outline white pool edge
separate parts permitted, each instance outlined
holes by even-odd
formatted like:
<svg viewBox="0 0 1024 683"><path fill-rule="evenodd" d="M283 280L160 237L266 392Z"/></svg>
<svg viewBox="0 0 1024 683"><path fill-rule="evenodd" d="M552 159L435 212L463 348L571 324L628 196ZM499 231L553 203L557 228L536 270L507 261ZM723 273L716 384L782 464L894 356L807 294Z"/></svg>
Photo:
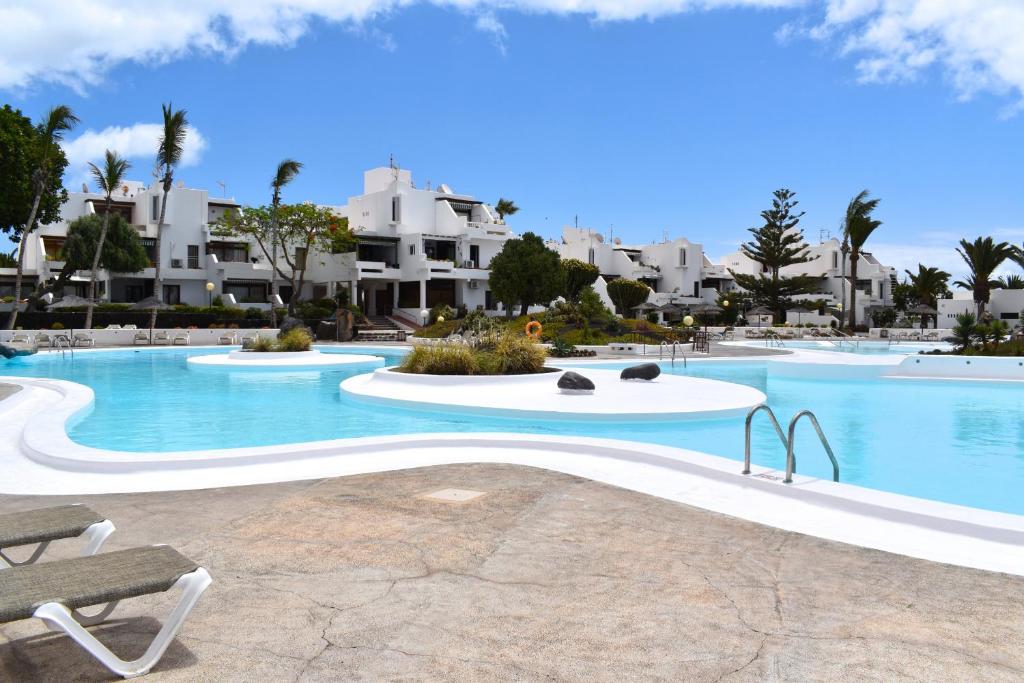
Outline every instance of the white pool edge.
<svg viewBox="0 0 1024 683"><path fill-rule="evenodd" d="M24 389L0 404L0 414L14 412L36 400L41 405L25 418L18 443L0 445L0 461L18 457L31 462L40 478L4 492L24 494L81 494L207 488L349 475L445 464L480 462L533 466L570 474L796 532L935 561L1024 575L1024 516L993 512L799 476L792 485L781 484L781 473L755 466L752 475L741 476L739 461L683 449L620 440L502 433L425 434L347 439L261 447L161 453L127 453L81 446L67 436L66 423L93 404L93 390L80 384L59 380L0 377L0 381L20 385Z"/></svg>

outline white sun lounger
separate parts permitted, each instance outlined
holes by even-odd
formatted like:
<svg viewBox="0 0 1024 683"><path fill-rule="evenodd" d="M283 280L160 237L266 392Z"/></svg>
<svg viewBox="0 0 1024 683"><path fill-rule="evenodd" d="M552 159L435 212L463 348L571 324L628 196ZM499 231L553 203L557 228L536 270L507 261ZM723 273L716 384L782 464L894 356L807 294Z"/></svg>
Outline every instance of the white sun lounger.
<svg viewBox="0 0 1024 683"><path fill-rule="evenodd" d="M190 343L190 333L186 331L182 333L177 333L171 336L170 339L172 345L184 345L188 346Z"/></svg>
<svg viewBox="0 0 1024 683"><path fill-rule="evenodd" d="M151 343L149 334L145 332L140 331L135 334L133 340L133 344L136 345L140 344L147 345Z"/></svg>
<svg viewBox="0 0 1024 683"><path fill-rule="evenodd" d="M135 548L66 560L43 563L0 571L0 624L32 618L42 619L50 628L64 632L112 672L126 678L144 675L158 662L204 591L213 581L206 570L167 545ZM115 655L85 628L105 621L121 600L164 592L173 588L183 591L178 603L142 657L126 662ZM101 605L100 611L91 616L80 613L82 608Z"/></svg>
<svg viewBox="0 0 1024 683"><path fill-rule="evenodd" d="M95 554L115 529L113 523L84 505L64 505L0 515L0 571L7 568L33 564L38 561L51 542L57 540L84 537L87 542L80 555L86 556ZM19 562L9 556L10 548L35 544L35 549L29 557Z"/></svg>

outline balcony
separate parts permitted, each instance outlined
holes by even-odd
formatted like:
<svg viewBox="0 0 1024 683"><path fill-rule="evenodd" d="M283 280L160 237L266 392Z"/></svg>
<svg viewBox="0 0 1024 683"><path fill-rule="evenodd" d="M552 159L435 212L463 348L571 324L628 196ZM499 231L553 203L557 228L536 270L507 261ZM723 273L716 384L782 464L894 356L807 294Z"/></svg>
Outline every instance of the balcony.
<svg viewBox="0 0 1024 683"><path fill-rule="evenodd" d="M215 254L207 254L207 267L217 271L224 279L252 279L271 280L272 270L269 263L261 262L253 263L249 261L220 261ZM194 273L205 273L201 270L195 270Z"/></svg>
<svg viewBox="0 0 1024 683"><path fill-rule="evenodd" d="M391 264L381 261L356 261L356 266L358 270L358 277L361 279L376 279L401 280L401 271L396 264Z"/></svg>

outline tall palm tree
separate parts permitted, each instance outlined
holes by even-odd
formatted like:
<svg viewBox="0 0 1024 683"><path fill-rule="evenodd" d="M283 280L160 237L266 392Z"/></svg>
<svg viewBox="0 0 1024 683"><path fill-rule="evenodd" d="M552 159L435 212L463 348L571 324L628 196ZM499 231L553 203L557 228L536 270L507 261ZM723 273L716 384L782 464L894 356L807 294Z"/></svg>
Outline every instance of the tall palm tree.
<svg viewBox="0 0 1024 683"><path fill-rule="evenodd" d="M187 112L183 110L173 110L171 103L162 105L163 121L163 129L158 144L156 158L157 166L162 172L162 184L163 194L157 229L155 252L155 269L153 295L155 304L151 311L149 327L151 331L155 326L158 305L162 302L162 273L161 262L162 236L169 192L173 186L173 170L180 162L184 152L184 144L188 130Z"/></svg>
<svg viewBox="0 0 1024 683"><path fill-rule="evenodd" d="M282 188L293 180L302 168L302 163L289 158L280 162L271 183L272 193L272 259L271 268L272 272L271 289L272 298L271 311L271 328L277 328L276 306L273 302L278 294L277 279L278 220L278 209L280 205L280 197Z"/></svg>
<svg viewBox="0 0 1024 683"><path fill-rule="evenodd" d="M1016 259L1019 251L1012 245L1006 242L995 243L992 237L979 237L972 243L963 238L957 250L970 270L970 275L964 280L958 280L954 284L965 289L973 290L973 298L977 305L977 320L982 319L994 282L991 275L1008 259Z"/></svg>
<svg viewBox="0 0 1024 683"><path fill-rule="evenodd" d="M115 190L120 188L130 167L130 163L115 152L106 149L103 169L90 162L90 171L100 190L105 196L105 211L100 234L94 252L91 269L85 329L91 329L95 305L97 274L102 253L108 230L112 205L112 196Z"/></svg>
<svg viewBox="0 0 1024 683"><path fill-rule="evenodd" d="M869 191L865 188L848 203L843 223L844 240L850 245L850 271L849 276L850 286L849 319L851 328L856 327L856 288L858 264L862 249L868 238L883 222L873 219L872 214L880 202L879 198L869 199Z"/></svg>
<svg viewBox="0 0 1024 683"><path fill-rule="evenodd" d="M50 109L42 128L42 147L40 152L38 165L33 173L32 181L34 188L34 196L29 215L21 234L19 242L17 271L15 280L14 305L7 324L7 329L14 329L18 314L18 302L21 296L26 244L30 234L34 229L41 200L52 171L51 164L54 151L57 145L63 138L64 133L72 129L80 121L67 105L59 105Z"/></svg>
<svg viewBox="0 0 1024 683"><path fill-rule="evenodd" d="M519 207L511 200L500 198L499 199L495 206L495 210L498 214L500 219L504 221L505 217L513 215L519 211Z"/></svg>

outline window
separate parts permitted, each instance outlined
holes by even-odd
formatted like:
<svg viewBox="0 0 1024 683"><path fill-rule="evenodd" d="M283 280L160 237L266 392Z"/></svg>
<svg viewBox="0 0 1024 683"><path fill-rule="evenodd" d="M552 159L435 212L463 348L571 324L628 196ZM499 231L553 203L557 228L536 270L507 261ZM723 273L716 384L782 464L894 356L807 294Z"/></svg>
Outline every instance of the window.
<svg viewBox="0 0 1024 683"><path fill-rule="evenodd" d="M212 254L216 256L219 262L248 262L248 245L243 242L211 242L206 245L206 250L207 254Z"/></svg>
<svg viewBox="0 0 1024 683"><path fill-rule="evenodd" d="M594 248L590 247L588 254L588 260L589 264L594 265L595 263L595 252Z"/></svg>
<svg viewBox="0 0 1024 683"><path fill-rule="evenodd" d="M397 195L392 197L392 222L396 223L401 222L401 197Z"/></svg>
<svg viewBox="0 0 1024 683"><path fill-rule="evenodd" d="M1000 320L1015 320L1019 318L1019 314L1014 312L1004 312L1000 314Z"/></svg>
<svg viewBox="0 0 1024 683"><path fill-rule="evenodd" d="M832 268L834 269L839 267L838 264L838 259L839 255L837 252L833 252L832 255Z"/></svg>
<svg viewBox="0 0 1024 683"><path fill-rule="evenodd" d="M415 255L416 251L416 245L414 244L410 244L409 247L409 254L411 255Z"/></svg>
<svg viewBox="0 0 1024 683"><path fill-rule="evenodd" d="M700 297L700 283L701 282L698 281L694 282L693 291L693 295L696 299Z"/></svg>
<svg viewBox="0 0 1024 683"><path fill-rule="evenodd" d="M485 310L493 310L495 309L493 297L491 290L485 290Z"/></svg>
<svg viewBox="0 0 1024 683"><path fill-rule="evenodd" d="M176 305L181 303L180 296L180 285L164 285L162 290L163 292L163 303L170 305Z"/></svg>
<svg viewBox="0 0 1024 683"><path fill-rule="evenodd" d="M295 270L306 270L307 251L306 247L296 247L294 255Z"/></svg>
<svg viewBox="0 0 1024 683"><path fill-rule="evenodd" d="M160 206L160 195L153 195L151 203L151 222L155 223L159 220Z"/></svg>
<svg viewBox="0 0 1024 683"><path fill-rule="evenodd" d="M232 294L238 303L263 303L267 301L267 288L269 283L260 281L234 281L228 280L223 283L222 289L224 294Z"/></svg>
<svg viewBox="0 0 1024 683"><path fill-rule="evenodd" d="M146 297L146 286L139 284L130 284L125 286L125 301L129 303L133 303L141 301L142 299Z"/></svg>
<svg viewBox="0 0 1024 683"><path fill-rule="evenodd" d="M687 266L687 256L685 247L679 250L679 266Z"/></svg>
<svg viewBox="0 0 1024 683"><path fill-rule="evenodd" d="M471 245L469 253L470 255L470 259L473 263L476 268L482 267L480 260L480 249L478 245Z"/></svg>
<svg viewBox="0 0 1024 683"><path fill-rule="evenodd" d="M200 269L199 260L199 245L188 245L187 250L188 248L187 267L190 269Z"/></svg>

